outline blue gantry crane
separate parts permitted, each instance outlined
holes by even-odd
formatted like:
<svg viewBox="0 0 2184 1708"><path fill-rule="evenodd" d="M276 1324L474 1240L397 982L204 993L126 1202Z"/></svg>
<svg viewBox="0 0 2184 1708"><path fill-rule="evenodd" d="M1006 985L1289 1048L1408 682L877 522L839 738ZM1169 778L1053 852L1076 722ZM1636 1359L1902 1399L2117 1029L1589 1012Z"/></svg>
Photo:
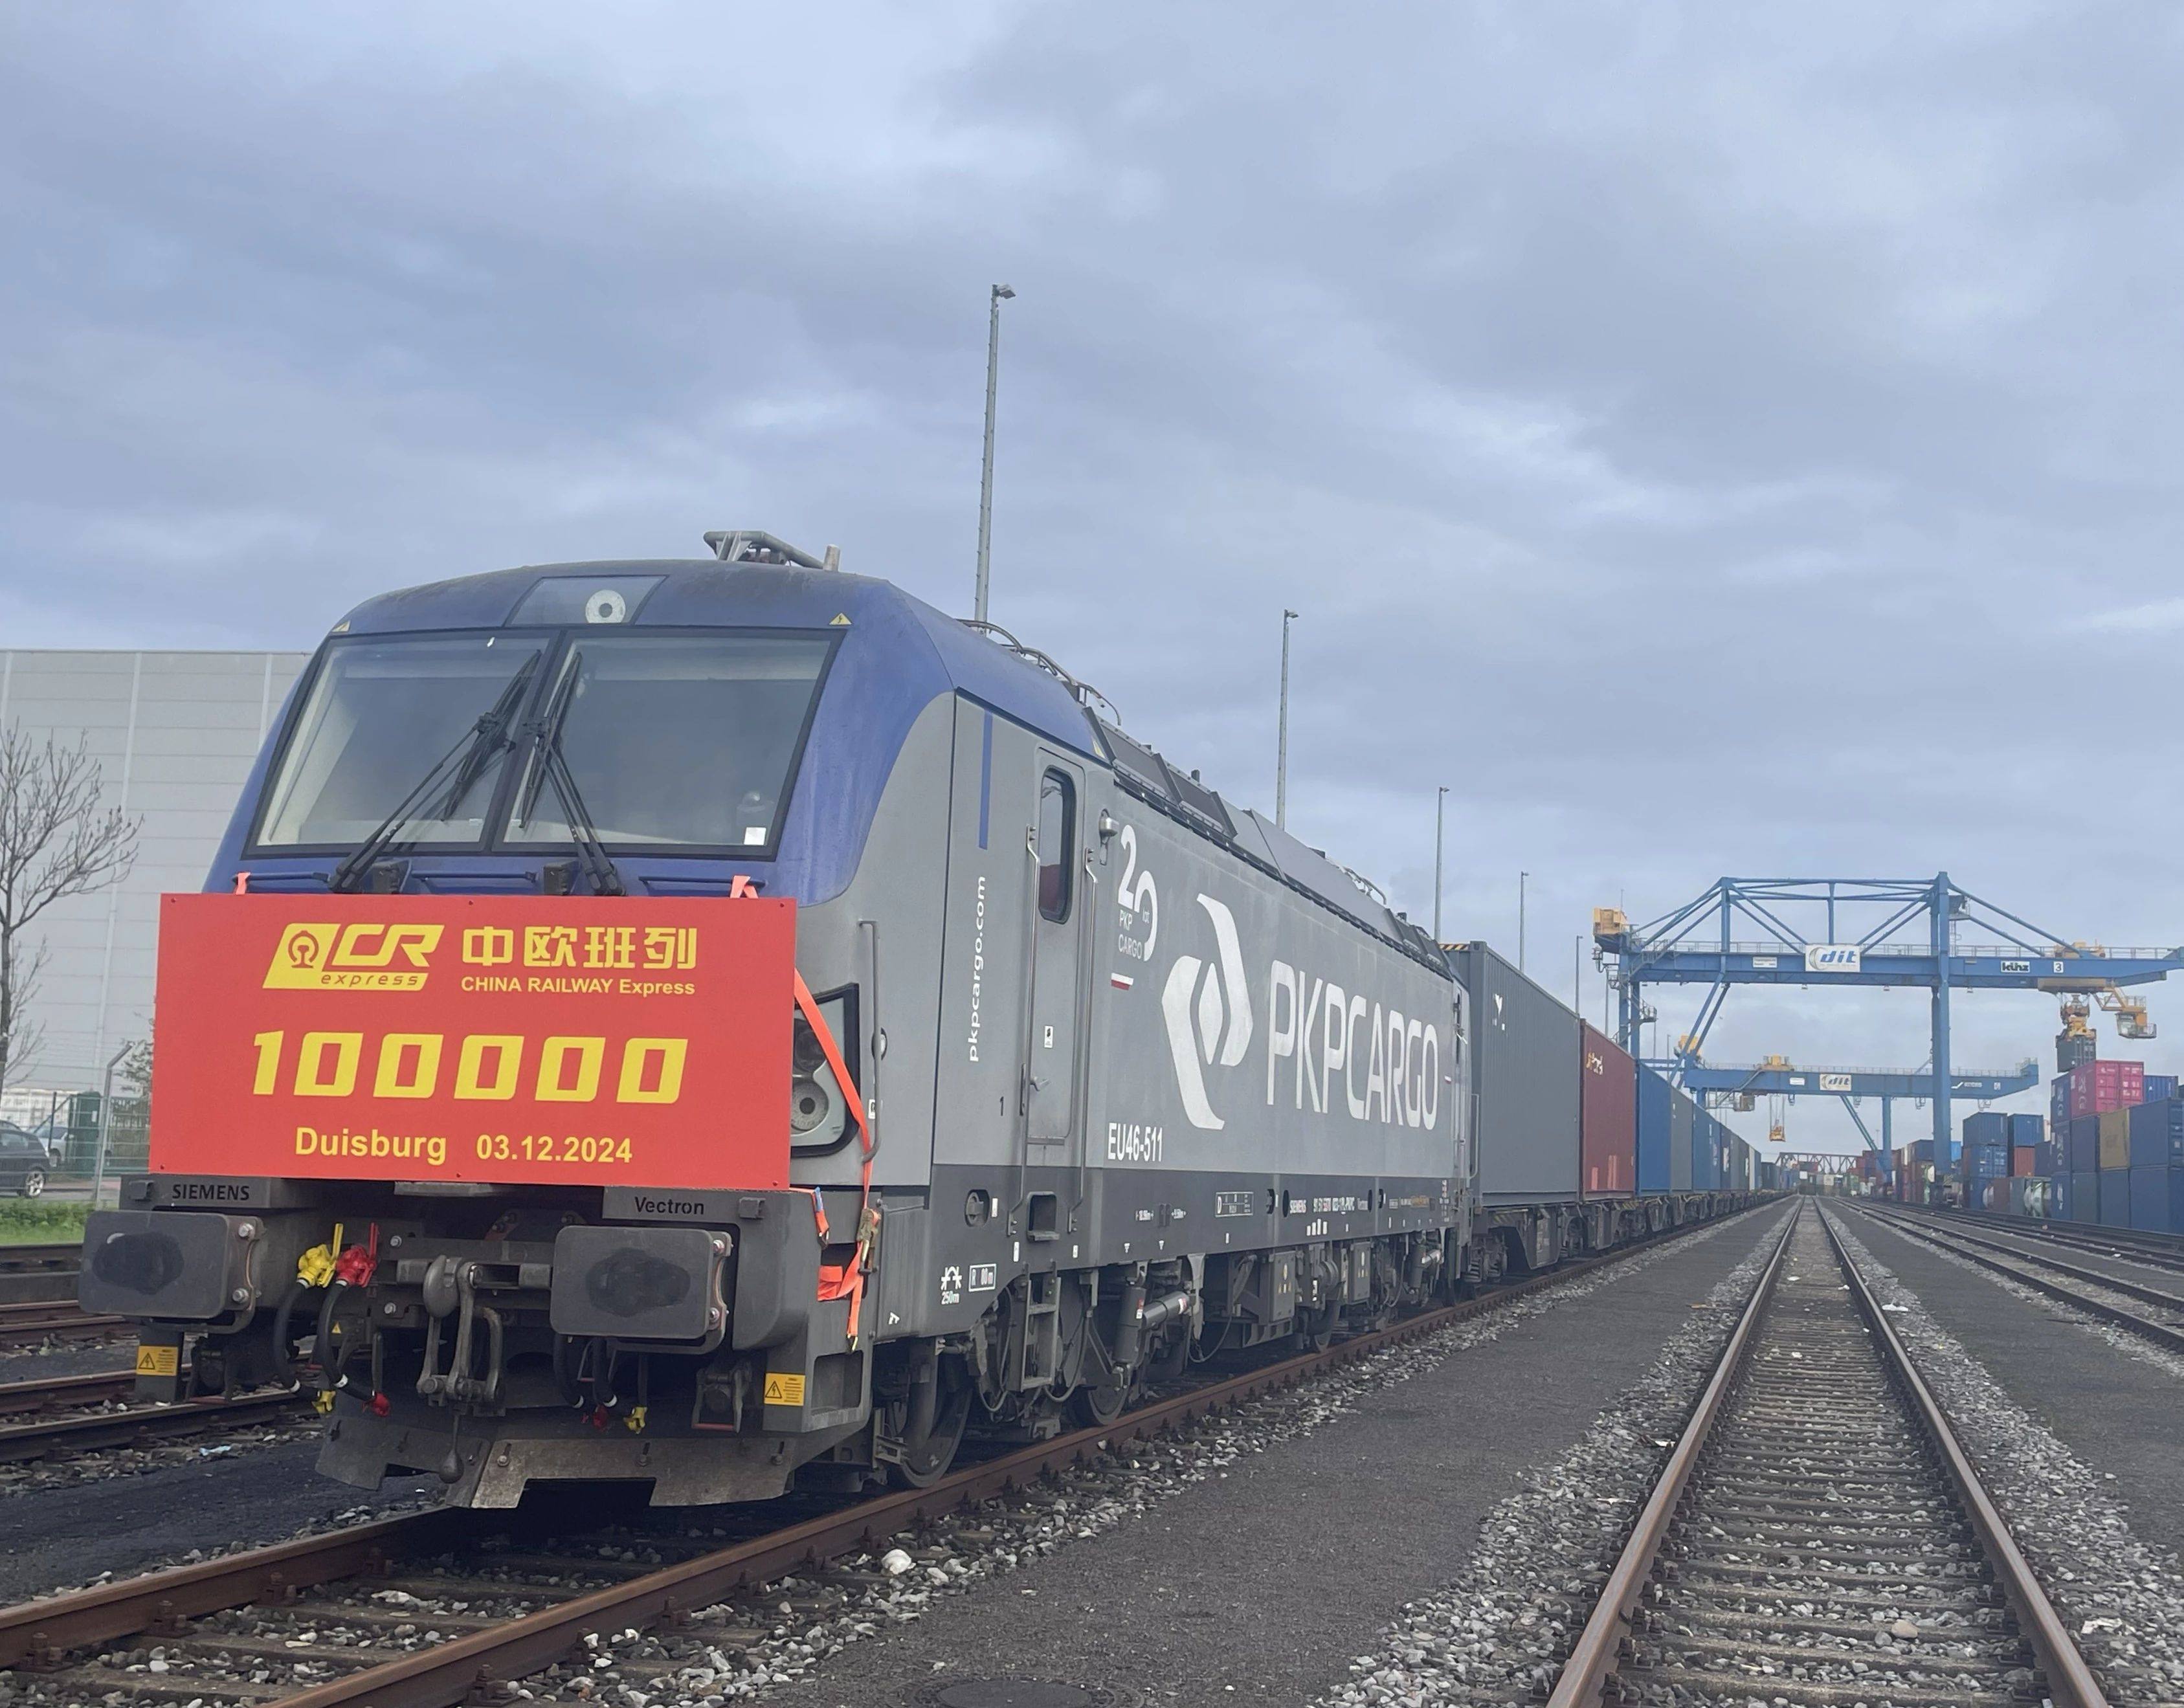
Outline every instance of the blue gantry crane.
<svg viewBox="0 0 2184 1708"><path fill-rule="evenodd" d="M1696 1022L1667 1056L1649 1062L1682 1082L1700 1061L1705 1038L1732 987L1743 984L1926 988L1930 992L1932 1081L1951 1082L1950 1012L1953 993L1969 990L2035 990L2094 998L2114 1008L2121 988L2153 982L2184 968L2184 949L2121 949L2067 940L1960 888L1943 871L1929 879L1722 878L1696 899L1642 926L1632 926L1619 909L1595 910L1594 941L1619 996L1618 1040L1639 1054L1646 984L1708 985ZM1951 1098L1931 1103L1937 1155L1947 1155ZM2153 1035L2141 1004L2124 1003L2139 1018L2134 1036Z"/></svg>
<svg viewBox="0 0 2184 1708"><path fill-rule="evenodd" d="M1897 1100L1926 1101L1935 1098L1937 1081L1929 1070L1902 1072L1860 1069L1798 1068L1779 1054L1750 1066L1725 1066L1692 1062L1680 1068L1681 1084L1694 1095L1753 1099L1815 1095L1837 1097L1870 1149L1879 1152L1884 1170L1892 1170L1892 1105ZM2008 1071L1955 1069L1948 1078L1949 1100L1986 1103L2031 1088L2040 1079L2037 1061L2030 1057ZM1876 1138L1857 1106L1866 1098L1880 1100L1881 1129ZM1936 1166L1946 1166L1951 1148L1943 1144L1936 1153Z"/></svg>

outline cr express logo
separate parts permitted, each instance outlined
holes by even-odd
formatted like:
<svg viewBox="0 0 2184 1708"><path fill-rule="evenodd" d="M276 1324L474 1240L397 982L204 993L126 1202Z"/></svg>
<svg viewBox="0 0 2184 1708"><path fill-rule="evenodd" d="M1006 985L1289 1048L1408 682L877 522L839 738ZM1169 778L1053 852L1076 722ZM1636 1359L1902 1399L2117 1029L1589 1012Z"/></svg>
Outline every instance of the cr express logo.
<svg viewBox="0 0 2184 1708"><path fill-rule="evenodd" d="M1201 1062L1233 1067L1243 1061L1252 1039L1253 1024L1236 924L1229 908L1202 893L1195 898L1212 921L1217 960L1211 965L1195 955L1178 955L1167 976L1162 996L1162 1015L1185 1114L1195 1127L1220 1131L1225 1124L1207 1099Z"/></svg>
<svg viewBox="0 0 2184 1708"><path fill-rule="evenodd" d="M345 926L336 923L292 923L285 928L271 957L262 988L286 989L415 990L425 988L431 959L446 929L438 924L383 924L357 921Z"/></svg>

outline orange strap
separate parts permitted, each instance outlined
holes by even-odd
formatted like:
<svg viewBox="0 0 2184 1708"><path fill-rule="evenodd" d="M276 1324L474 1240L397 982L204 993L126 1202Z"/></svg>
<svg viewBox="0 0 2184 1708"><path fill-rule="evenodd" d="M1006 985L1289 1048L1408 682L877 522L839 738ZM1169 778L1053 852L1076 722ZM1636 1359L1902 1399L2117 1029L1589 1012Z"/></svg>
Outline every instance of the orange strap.
<svg viewBox="0 0 2184 1708"><path fill-rule="evenodd" d="M870 1182L875 1143L861 1093L851 1077L838 1044L800 971L794 974L794 997L797 1006L820 1046L824 1059L849 1102L861 1144L860 1207L856 1223L855 1251L845 1264L820 1266L817 1297L822 1301L848 1298L848 1340L852 1348L858 1344L862 1294L869 1267L875 1227L870 1205ZM830 1229L818 1188L811 1188L817 1237L823 1249Z"/></svg>

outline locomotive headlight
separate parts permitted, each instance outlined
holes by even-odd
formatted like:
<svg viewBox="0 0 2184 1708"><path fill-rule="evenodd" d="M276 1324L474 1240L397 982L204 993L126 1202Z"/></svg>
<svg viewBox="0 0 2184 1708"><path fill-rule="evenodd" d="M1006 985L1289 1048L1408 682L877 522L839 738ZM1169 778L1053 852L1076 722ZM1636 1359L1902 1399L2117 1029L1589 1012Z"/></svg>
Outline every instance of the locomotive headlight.
<svg viewBox="0 0 2184 1708"><path fill-rule="evenodd" d="M850 1112L844 1092L827 1058L820 1039L801 1014L794 1019L788 1112L793 1144L802 1149L829 1149L848 1137ZM844 996L838 996L820 1003L821 1017L838 1038L848 1036L849 1004Z"/></svg>
<svg viewBox="0 0 2184 1708"><path fill-rule="evenodd" d="M587 598L583 609L586 622L596 625L620 624L627 619L627 604L623 593L611 587L597 589Z"/></svg>

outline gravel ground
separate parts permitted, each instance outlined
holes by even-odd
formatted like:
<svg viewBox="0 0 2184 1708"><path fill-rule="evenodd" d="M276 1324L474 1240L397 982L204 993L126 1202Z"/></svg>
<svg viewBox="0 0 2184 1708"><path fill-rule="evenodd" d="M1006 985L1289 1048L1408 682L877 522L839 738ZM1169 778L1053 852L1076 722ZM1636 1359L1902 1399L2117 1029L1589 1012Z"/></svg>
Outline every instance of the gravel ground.
<svg viewBox="0 0 2184 1708"><path fill-rule="evenodd" d="M1453 1582L1407 1605L1370 1653L1354 1659L1350 1679L1319 1699L1330 1708L1411 1707L1454 1701L1519 1703L1546 1696L1670 1449L1680 1433L1774 1244L1766 1238L1713 1288L1636 1383L1615 1397L1574 1446L1525 1477L1518 1490L1488 1513L1476 1549Z"/></svg>
<svg viewBox="0 0 2184 1708"><path fill-rule="evenodd" d="M2038 1423L2087 1464L2098 1469L2142 1539L2172 1554L2184 1555L2184 1476L2178 1475L2179 1409L2184 1403L2184 1360L2114 1327L1858 1215L1847 1220L1875 1255L1920 1295L1927 1310Z"/></svg>
<svg viewBox="0 0 2184 1708"><path fill-rule="evenodd" d="M2111 1699L2120 1704L2176 1700L2184 1694L2184 1582L2173 1554L2137 1536L2113 1492L2113 1476L2095 1469L2031 1416L1859 1238L1865 1233L1904 1246L1865 1217L1835 1216L1863 1273L1884 1305L1902 1307L1893 1320L1986 1484L2008 1516L2015 1535L2091 1661L2105 1671ZM2080 1410L2086 1403L2051 1371L2047 1388ZM2170 1478L2174 1478L2174 1403L2171 1398Z"/></svg>
<svg viewBox="0 0 2184 1708"><path fill-rule="evenodd" d="M1023 1674L1133 1689L1156 1702L1306 1702L1341 1675L1354 1631L1380 1622L1460 1558L1485 1508L1535 1458L1560 1449L1763 1231L1748 1216L1707 1229L1588 1278L1202 1425L1040 1485L1017 1503L991 1502L884 1550L705 1611L686 1632L601 1641L588 1666L562 1668L521 1687L528 1700L709 1708L756 1697L793 1705L897 1705L916 1681Z"/></svg>
<svg viewBox="0 0 2184 1708"><path fill-rule="evenodd" d="M0 1505L0 1603L10 1604L71 1588L259 1545L433 1502L440 1488L435 1477L393 1479L372 1496L320 1477L315 1470L318 1445L314 1439L250 1453L194 1458L133 1476L9 1494Z"/></svg>
<svg viewBox="0 0 2184 1708"><path fill-rule="evenodd" d="M309 1442L315 1449L324 1421L304 1407L296 1415L265 1419L246 1425L214 1426L188 1436L138 1445L58 1449L48 1459L0 1463L0 1497L17 1497L34 1492L66 1488L96 1481L195 1466L210 1461L250 1455L290 1444ZM109 1414L130 1409L119 1402L98 1410Z"/></svg>

